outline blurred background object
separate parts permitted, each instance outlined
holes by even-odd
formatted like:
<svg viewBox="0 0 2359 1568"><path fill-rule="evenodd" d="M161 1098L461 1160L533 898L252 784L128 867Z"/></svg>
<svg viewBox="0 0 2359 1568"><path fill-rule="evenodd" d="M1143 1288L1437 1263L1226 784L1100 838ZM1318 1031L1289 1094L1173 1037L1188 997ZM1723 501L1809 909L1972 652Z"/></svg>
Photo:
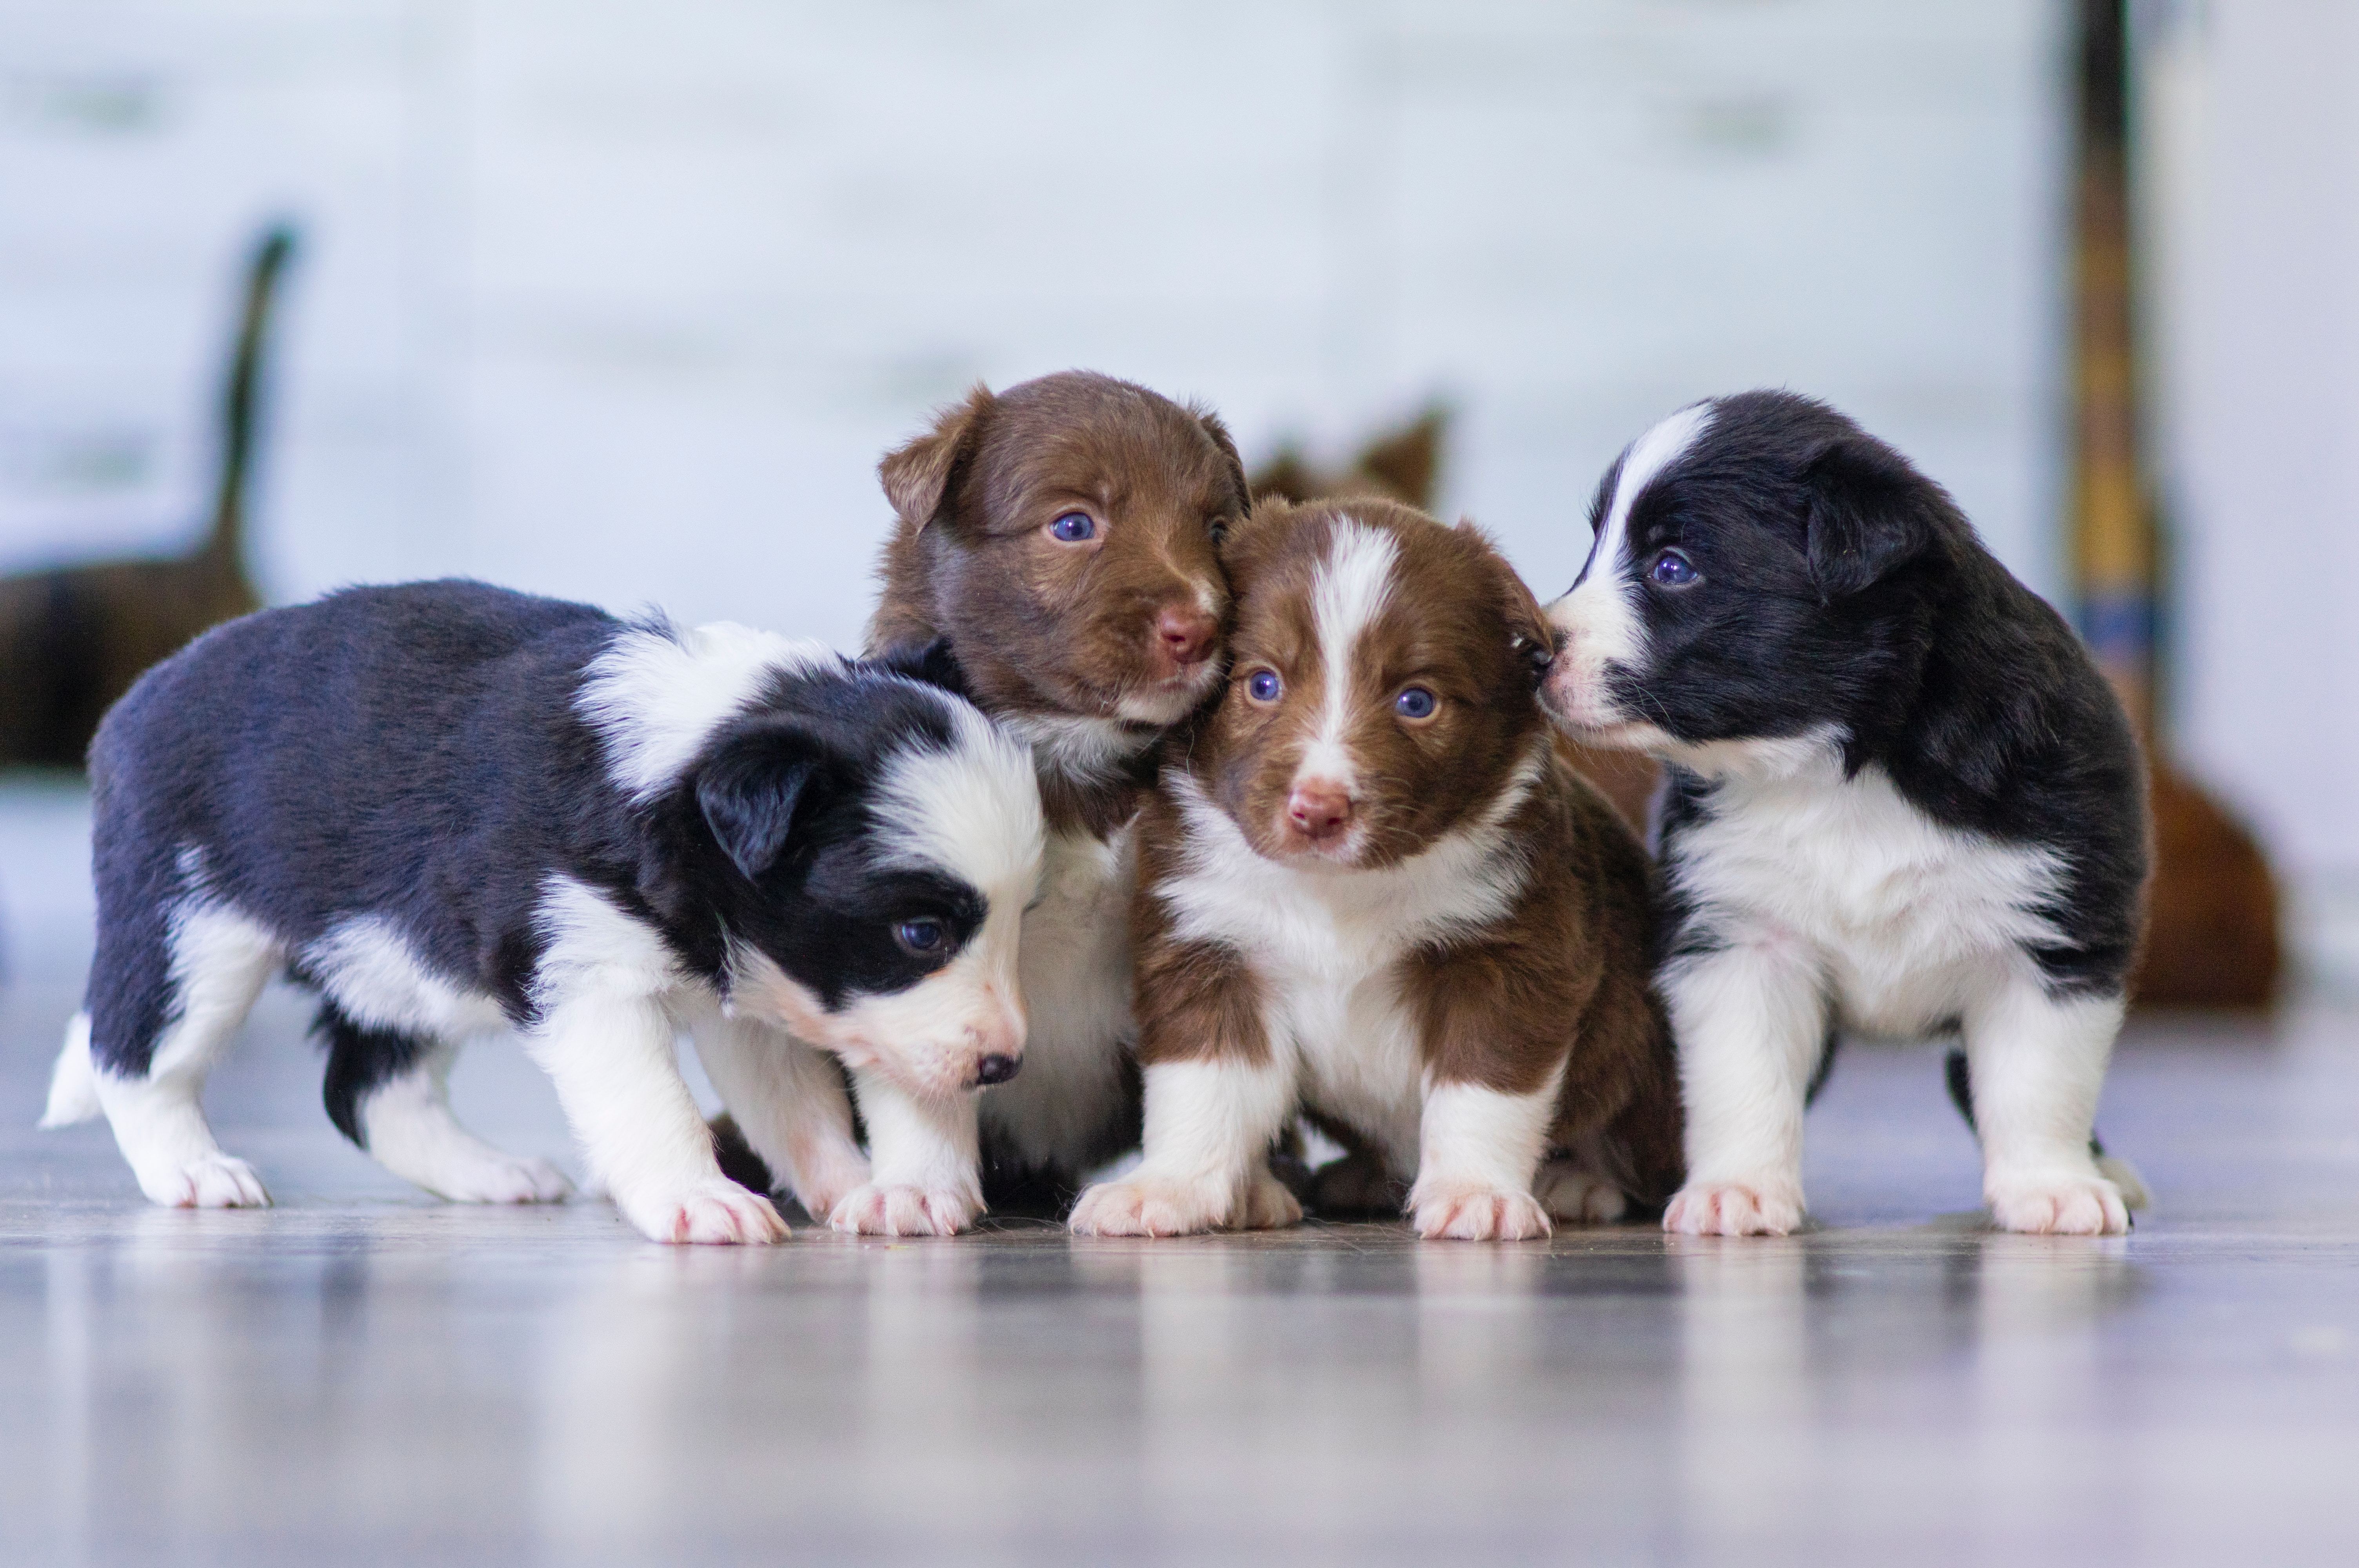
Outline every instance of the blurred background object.
<svg viewBox="0 0 2359 1568"><path fill-rule="evenodd" d="M194 550L182 556L109 561L55 568L0 579L0 762L80 768L101 717L140 675L209 628L262 606L246 569L244 533L246 489L255 447L264 349L276 288L294 243L290 231L273 227L255 244L248 268L236 335L228 351L219 408L219 460L210 518Z"/></svg>
<svg viewBox="0 0 2359 1568"><path fill-rule="evenodd" d="M2131 219L2131 60L2129 14L2125 0L2079 0L2074 272L2072 532L2080 629L2124 703L2149 756L2156 854L2144 953L2132 982L2132 999L2142 1005L2258 1009L2275 1000L2281 964L2278 892L2271 871L2251 833L2180 769L2159 693L2161 612L2168 594L2154 489L2144 460L2136 296L2141 262Z"/></svg>
<svg viewBox="0 0 2359 1568"><path fill-rule="evenodd" d="M1546 599L1579 569L1595 478L1630 435L1694 396L1762 383L1803 388L1842 405L1948 483L2009 567L2060 604L2072 600L2076 0L1462 0L875 5L612 0L21 0L0 15L0 573L191 552L211 481L209 406L235 258L268 214L301 222L304 285L285 301L267 461L256 470L246 535L255 583L276 601L353 581L462 572L629 609L654 600L689 621L723 616L853 643L886 514L875 459L962 388L1083 363L1220 406L1253 459L1332 478L1434 407L1432 504L1483 524ZM2359 819L2345 806L2359 748L2350 591L2358 577L2359 423L2358 11L2331 0L2138 3L2126 40L2140 445L2168 542L2158 732L2277 858L2311 972L2359 977ZM68 918L31 874L0 863L0 913L17 929Z"/></svg>

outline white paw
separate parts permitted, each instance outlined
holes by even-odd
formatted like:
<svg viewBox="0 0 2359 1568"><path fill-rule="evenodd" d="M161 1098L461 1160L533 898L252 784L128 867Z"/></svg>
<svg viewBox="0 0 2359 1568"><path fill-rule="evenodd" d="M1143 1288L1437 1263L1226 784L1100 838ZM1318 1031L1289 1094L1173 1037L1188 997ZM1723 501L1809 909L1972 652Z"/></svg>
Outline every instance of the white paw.
<svg viewBox="0 0 2359 1568"><path fill-rule="evenodd" d="M1544 1162L1534 1183L1534 1195L1550 1218L1578 1225L1611 1223L1622 1217L1627 1207L1626 1196L1614 1181L1582 1168L1571 1160L1560 1159Z"/></svg>
<svg viewBox="0 0 2359 1568"><path fill-rule="evenodd" d="M139 1178L143 1191L153 1202L166 1206L208 1208L270 1206L272 1201L255 1172L245 1161L214 1151L149 1173L141 1173Z"/></svg>
<svg viewBox="0 0 2359 1568"><path fill-rule="evenodd" d="M2057 1175L2023 1178L1994 1178L1986 1183L1986 1196L1995 1223L2005 1230L2026 1233L2085 1235L2123 1234L2129 1229L2128 1209L2117 1184L2101 1176Z"/></svg>
<svg viewBox="0 0 2359 1568"><path fill-rule="evenodd" d="M1663 1225L1667 1232L1701 1236L1788 1235L1800 1225L1803 1213L1799 1194L1782 1192L1765 1184L1757 1186L1728 1183L1691 1183L1674 1196L1666 1211Z"/></svg>
<svg viewBox="0 0 2359 1568"><path fill-rule="evenodd" d="M502 1156L469 1162L462 1168L438 1173L436 1181L423 1184L449 1202L512 1205L562 1202L572 1190L571 1182L554 1164L545 1160Z"/></svg>
<svg viewBox="0 0 2359 1568"><path fill-rule="evenodd" d="M1414 1226L1421 1238L1476 1240L1522 1240L1547 1237L1552 1233L1549 1216L1530 1193L1461 1184L1420 1182L1409 1198Z"/></svg>
<svg viewBox="0 0 2359 1568"><path fill-rule="evenodd" d="M971 1190L937 1190L869 1183L853 1190L831 1208L828 1224L836 1230L853 1234L906 1237L955 1235L967 1228L983 1207L979 1195Z"/></svg>
<svg viewBox="0 0 2359 1568"><path fill-rule="evenodd" d="M871 1184L871 1171L865 1160L855 1158L819 1164L815 1170L799 1171L790 1184L797 1200L815 1220L827 1221L850 1195Z"/></svg>
<svg viewBox="0 0 2359 1568"><path fill-rule="evenodd" d="M1241 1229L1282 1228L1300 1223L1303 1209L1291 1192L1273 1174L1264 1168L1249 1180L1230 1224Z"/></svg>
<svg viewBox="0 0 2359 1568"><path fill-rule="evenodd" d="M1215 1228L1226 1219L1226 1207L1209 1196L1203 1184L1151 1178L1098 1184L1083 1192L1068 1222L1076 1234L1106 1237L1168 1237L1199 1233Z"/></svg>
<svg viewBox="0 0 2359 1568"><path fill-rule="evenodd" d="M672 1244L759 1245L787 1239L788 1227L768 1200L724 1178L715 1177L662 1194L617 1199L627 1219L649 1239Z"/></svg>

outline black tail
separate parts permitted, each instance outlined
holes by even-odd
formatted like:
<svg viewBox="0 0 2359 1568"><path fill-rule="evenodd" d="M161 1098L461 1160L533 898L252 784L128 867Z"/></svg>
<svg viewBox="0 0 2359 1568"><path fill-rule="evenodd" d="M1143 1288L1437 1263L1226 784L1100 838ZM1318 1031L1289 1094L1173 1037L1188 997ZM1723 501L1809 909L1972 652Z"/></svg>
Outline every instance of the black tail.
<svg viewBox="0 0 2359 1568"><path fill-rule="evenodd" d="M279 278L295 248L296 235L290 225L274 224L264 232L248 265L239 332L223 395L220 468L211 528L201 553L236 568L243 565L245 491L254 441L261 366Z"/></svg>

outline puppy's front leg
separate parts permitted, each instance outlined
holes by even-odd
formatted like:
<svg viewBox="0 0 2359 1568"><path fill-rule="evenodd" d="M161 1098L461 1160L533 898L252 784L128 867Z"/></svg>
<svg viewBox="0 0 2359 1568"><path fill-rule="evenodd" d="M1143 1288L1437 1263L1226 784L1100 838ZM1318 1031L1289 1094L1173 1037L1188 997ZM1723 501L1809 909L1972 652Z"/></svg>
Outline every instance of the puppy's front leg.
<svg viewBox="0 0 2359 1568"><path fill-rule="evenodd" d="M768 1243L785 1239L788 1228L771 1204L721 1174L704 1120L678 1069L672 1019L653 998L590 995L555 1006L527 1039L532 1054L554 1081L560 1099L594 1173L603 1179L625 1217L651 1240L678 1243Z"/></svg>
<svg viewBox="0 0 2359 1568"><path fill-rule="evenodd" d="M1665 1229L1690 1234L1788 1234L1805 1213L1801 1178L1802 1125L1808 1080L1824 1044L1827 1005L1819 974L1801 956L1776 941L1738 941L1718 950L1679 959L1666 968L1659 983L1669 1006L1686 1106L1687 1182L1665 1211Z"/></svg>
<svg viewBox="0 0 2359 1568"><path fill-rule="evenodd" d="M854 1073L855 1092L869 1137L872 1178L840 1199L830 1217L830 1224L839 1231L893 1236L951 1236L968 1227L983 1210L976 1099L972 1092L926 1098L913 1095L884 1072L869 1067Z"/></svg>
<svg viewBox="0 0 2359 1568"><path fill-rule="evenodd" d="M853 1136L852 1108L841 1067L831 1057L778 1029L743 1016L715 1017L699 1019L694 1033L701 1061L750 1147L769 1166L774 1183L785 1183L812 1217L825 1221L847 1195L871 1182L870 1164Z"/></svg>
<svg viewBox="0 0 2359 1568"><path fill-rule="evenodd" d="M1470 1083L1428 1083L1421 1115L1419 1173L1408 1201L1419 1234L1425 1238L1520 1240L1550 1235L1549 1218L1532 1192L1533 1182L1556 1111L1560 1069L1536 1092L1516 1094Z"/></svg>
<svg viewBox="0 0 2359 1568"><path fill-rule="evenodd" d="M1292 1075L1267 1055L1260 1062L1217 1056L1151 1064L1144 1069L1144 1153L1141 1164L1124 1180L1095 1184L1081 1196L1069 1223L1078 1234L1105 1236L1176 1236L1222 1227L1270 1228L1294 1224L1301 1218L1299 1205L1267 1169L1266 1152L1294 1104Z"/></svg>
<svg viewBox="0 0 2359 1568"><path fill-rule="evenodd" d="M2120 996L2051 997L2036 976L2026 973L1970 1008L1962 1022L1970 1065L1975 1124L1984 1149L1984 1193L1996 1224L2011 1231L2118 1235L2128 1228L2128 1215L2120 1188L2100 1173L2090 1149L2091 1129L2109 1054L2125 1013Z"/></svg>

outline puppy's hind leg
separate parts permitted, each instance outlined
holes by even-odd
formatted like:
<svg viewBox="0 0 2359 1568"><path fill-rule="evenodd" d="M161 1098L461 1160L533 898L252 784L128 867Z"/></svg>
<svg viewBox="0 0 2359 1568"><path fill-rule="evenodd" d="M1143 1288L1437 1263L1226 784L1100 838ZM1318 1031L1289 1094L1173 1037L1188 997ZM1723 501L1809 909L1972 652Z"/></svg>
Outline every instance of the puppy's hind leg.
<svg viewBox="0 0 2359 1568"><path fill-rule="evenodd" d="M346 1136L391 1172L453 1202L509 1204L560 1201L571 1189L567 1179L548 1161L513 1157L476 1138L457 1121L448 1104L447 1077L458 1052L455 1045L407 1033L363 1027L331 1002L323 1004L314 1028L329 1050L323 1097L331 1118Z"/></svg>
<svg viewBox="0 0 2359 1568"><path fill-rule="evenodd" d="M99 946L92 975L89 1049L96 1098L144 1193L159 1206L189 1207L265 1206L271 1200L251 1165L221 1151L202 1113L203 1083L284 954L268 931L218 905L185 907L167 924L160 911L136 922L112 919L103 905Z"/></svg>
<svg viewBox="0 0 2359 1568"><path fill-rule="evenodd" d="M2125 1009L2121 996L2051 996L2036 976L2013 977L1969 1010L1963 1021L1973 1112L1984 1155L1984 1193L1996 1224L2011 1231L2118 1235L2130 1226L2121 1188L2100 1171L2092 1152L2091 1130L2107 1062Z"/></svg>

